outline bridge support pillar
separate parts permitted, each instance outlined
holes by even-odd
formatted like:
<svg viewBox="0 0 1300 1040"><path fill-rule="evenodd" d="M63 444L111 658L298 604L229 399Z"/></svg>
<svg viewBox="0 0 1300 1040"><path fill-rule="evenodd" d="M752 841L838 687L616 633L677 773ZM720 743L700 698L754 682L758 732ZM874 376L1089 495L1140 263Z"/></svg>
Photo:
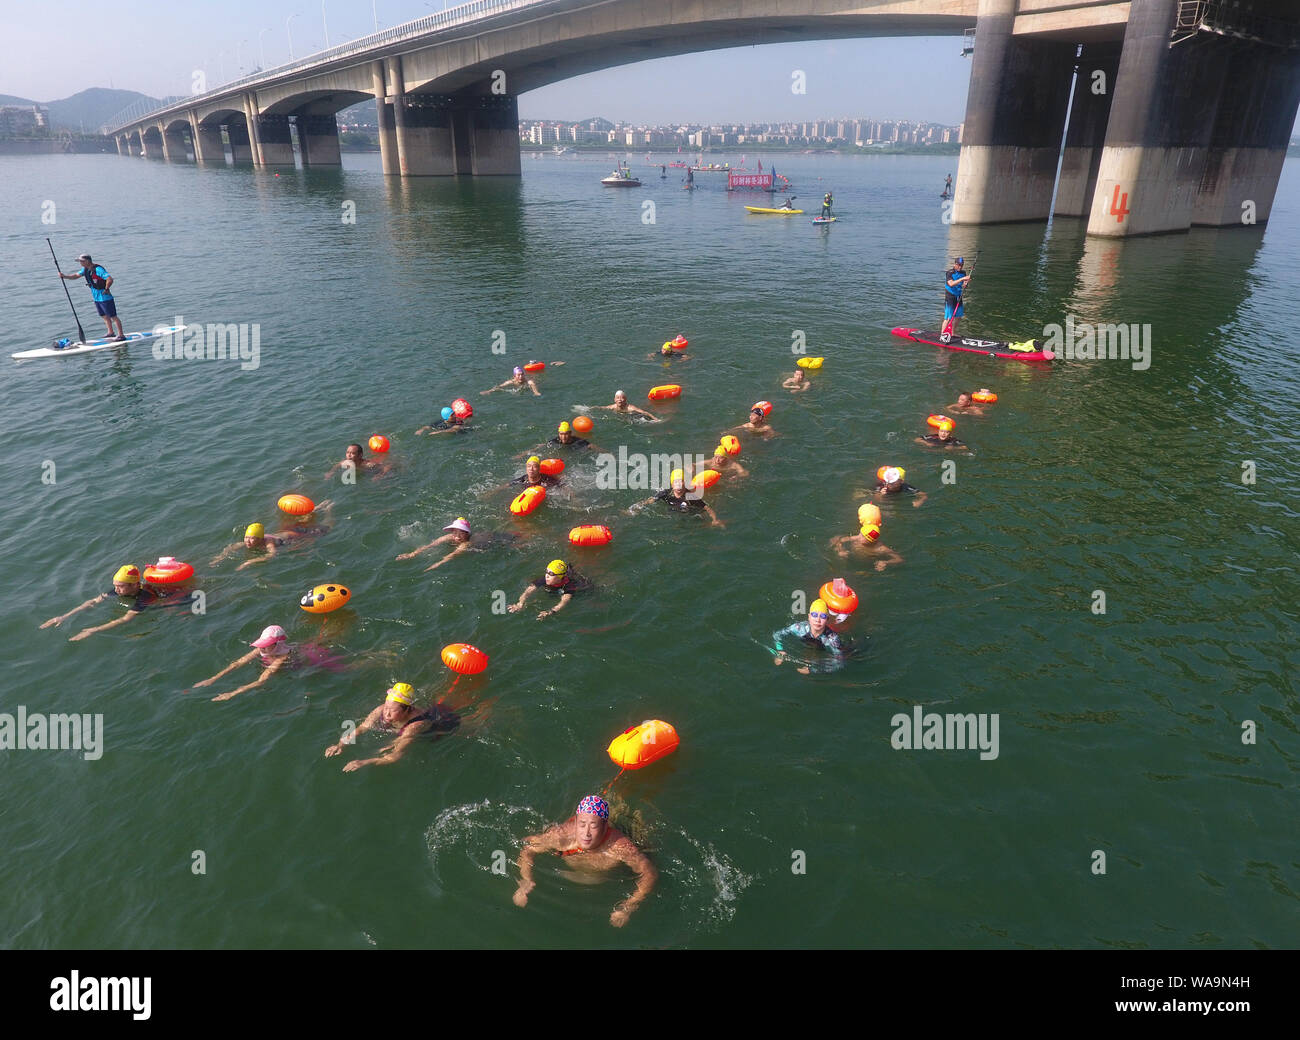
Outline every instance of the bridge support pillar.
<svg viewBox="0 0 1300 1040"><path fill-rule="evenodd" d="M387 92L385 62L378 60L372 64L372 80L376 103L378 133L382 173L392 176L401 174L395 125L394 106L387 98Z"/></svg>
<svg viewBox="0 0 1300 1040"><path fill-rule="evenodd" d="M254 161L253 151L246 122L239 120L227 124L227 134L231 148L232 160L235 164L244 163L250 163Z"/></svg>
<svg viewBox="0 0 1300 1040"><path fill-rule="evenodd" d="M1120 65L1087 232L1112 237L1182 231L1189 229L1227 67L1228 48L1218 39L1199 36L1169 47L1178 0L1133 0L1125 33Z"/></svg>
<svg viewBox="0 0 1300 1040"><path fill-rule="evenodd" d="M164 128L162 131L164 156L168 161L182 163L188 161L189 144L182 130L171 130Z"/></svg>
<svg viewBox="0 0 1300 1040"><path fill-rule="evenodd" d="M260 115L256 117L255 134L258 146L259 166L294 166L294 158L290 124L288 115Z"/></svg>
<svg viewBox="0 0 1300 1040"><path fill-rule="evenodd" d="M469 150L469 169L461 160L458 172L479 176L490 175L521 176L521 163L518 130L517 100L514 96L484 95L469 100L467 126ZM461 159L459 147L456 158Z"/></svg>
<svg viewBox="0 0 1300 1040"><path fill-rule="evenodd" d="M196 162L202 163L209 162L225 164L225 152L219 126L213 127L203 125L199 123L195 114L190 113L191 138L194 148Z"/></svg>
<svg viewBox="0 0 1300 1040"><path fill-rule="evenodd" d="M142 132L141 137L146 158L151 159L164 159L165 156L161 133L151 134Z"/></svg>
<svg viewBox="0 0 1300 1040"><path fill-rule="evenodd" d="M1050 212L1075 56L1075 45L1053 41L1018 38L1011 36L1018 0L978 0L976 37L953 212L953 223L970 224L1046 220Z"/></svg>
<svg viewBox="0 0 1300 1040"><path fill-rule="evenodd" d="M394 106L400 170L402 176L448 176L458 173L452 130L453 111L447 97L434 95L401 96Z"/></svg>
<svg viewBox="0 0 1300 1040"><path fill-rule="evenodd" d="M115 135L114 139L117 152L121 156L126 154L126 150L124 146L124 141L122 135Z"/></svg>
<svg viewBox="0 0 1300 1040"><path fill-rule="evenodd" d="M1300 100L1300 61L1280 49L1257 44L1235 48L1230 59L1204 164L1194 198L1192 218L1193 225L1238 226L1267 222L1286 155L1292 121Z"/></svg>
<svg viewBox="0 0 1300 1040"><path fill-rule="evenodd" d="M336 118L334 114L323 115L299 114L295 117L303 166L341 166L341 152Z"/></svg>
<svg viewBox="0 0 1300 1040"><path fill-rule="evenodd" d="M1084 217L1089 216L1105 141L1110 110L1120 59L1119 45L1085 44L1077 65L1077 77L1062 156L1054 213L1061 216Z"/></svg>

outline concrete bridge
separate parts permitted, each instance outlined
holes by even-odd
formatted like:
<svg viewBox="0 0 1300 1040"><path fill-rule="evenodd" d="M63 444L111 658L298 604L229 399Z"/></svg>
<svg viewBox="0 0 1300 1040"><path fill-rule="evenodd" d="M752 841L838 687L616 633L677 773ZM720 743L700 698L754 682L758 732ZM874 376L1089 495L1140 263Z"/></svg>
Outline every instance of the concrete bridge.
<svg viewBox="0 0 1300 1040"><path fill-rule="evenodd" d="M227 139L233 161L269 166L294 164L294 134L304 166L340 164L336 112L371 97L377 102L382 168L387 175L520 175L517 96L575 75L664 56L767 43L878 36L953 35L975 28L972 72L953 212L957 224L1046 220L1054 212L1089 218L1089 233L1118 236L1185 230L1193 224L1228 225L1267 221L1300 96L1300 0L766 0L477 0L145 112L126 112L106 128L122 152L178 161L224 162Z"/></svg>

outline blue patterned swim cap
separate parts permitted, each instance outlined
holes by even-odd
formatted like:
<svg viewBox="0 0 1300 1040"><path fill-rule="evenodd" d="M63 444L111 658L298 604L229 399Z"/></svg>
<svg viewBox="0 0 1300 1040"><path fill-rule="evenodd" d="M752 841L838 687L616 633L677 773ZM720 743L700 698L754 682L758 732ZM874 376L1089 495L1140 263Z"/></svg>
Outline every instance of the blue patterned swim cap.
<svg viewBox="0 0 1300 1040"><path fill-rule="evenodd" d="M576 810L576 814L591 814L607 820L609 816L609 807L607 802L598 796L590 795L583 798L579 803Z"/></svg>

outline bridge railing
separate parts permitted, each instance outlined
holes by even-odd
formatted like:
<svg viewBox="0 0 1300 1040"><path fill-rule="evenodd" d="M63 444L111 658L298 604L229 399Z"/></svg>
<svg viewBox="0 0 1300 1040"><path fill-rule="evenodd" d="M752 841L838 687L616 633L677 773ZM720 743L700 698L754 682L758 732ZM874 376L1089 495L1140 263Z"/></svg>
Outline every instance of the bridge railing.
<svg viewBox="0 0 1300 1040"><path fill-rule="evenodd" d="M116 115L101 127L101 133L112 134L131 124L161 113L180 104L190 105L208 98L218 97L247 86L267 83L289 74L328 64L339 59L361 54L382 46L410 41L485 18L529 7L538 7L554 4L557 0L473 0L467 3L353 40L288 63L227 82L203 94L172 96L160 102L150 99L137 102Z"/></svg>

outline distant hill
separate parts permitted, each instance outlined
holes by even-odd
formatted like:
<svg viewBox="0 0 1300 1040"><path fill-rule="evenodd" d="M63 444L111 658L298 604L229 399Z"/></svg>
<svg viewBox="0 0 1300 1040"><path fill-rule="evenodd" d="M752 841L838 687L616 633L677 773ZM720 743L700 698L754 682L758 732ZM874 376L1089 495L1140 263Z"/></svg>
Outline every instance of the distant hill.
<svg viewBox="0 0 1300 1040"><path fill-rule="evenodd" d="M135 91L104 88L90 88L64 99L44 102L8 95L0 95L0 105L13 105L30 106L39 104L48 110L51 124L54 129L66 129L78 132L84 126L86 132L93 133L98 132L98 128L116 114L135 102L148 96Z"/></svg>

